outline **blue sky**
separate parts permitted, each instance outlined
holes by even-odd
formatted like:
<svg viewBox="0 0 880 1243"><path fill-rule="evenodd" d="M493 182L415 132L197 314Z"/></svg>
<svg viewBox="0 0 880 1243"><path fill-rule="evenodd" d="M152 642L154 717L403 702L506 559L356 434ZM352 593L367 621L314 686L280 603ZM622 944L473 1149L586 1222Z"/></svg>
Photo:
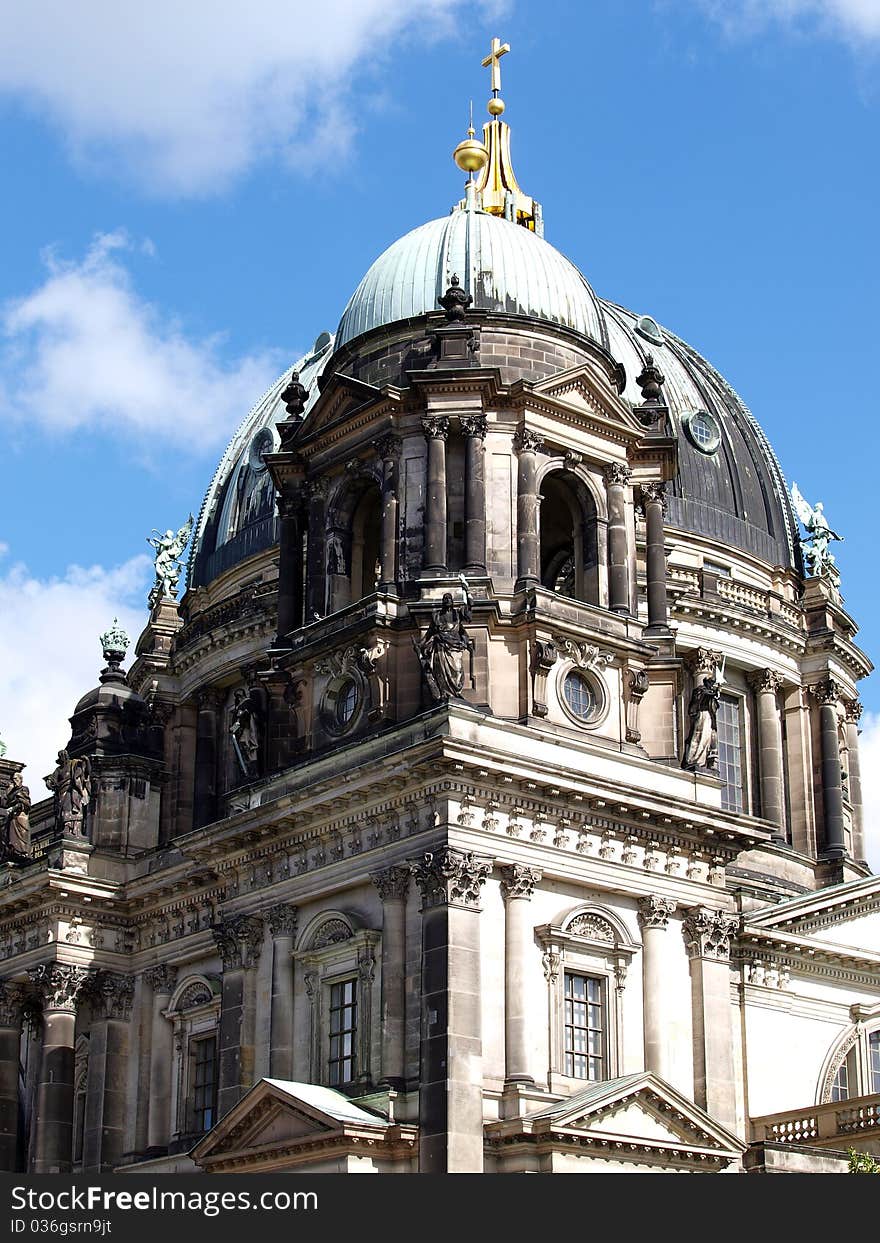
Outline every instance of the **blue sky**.
<svg viewBox="0 0 880 1243"><path fill-rule="evenodd" d="M450 152L463 133L469 98L481 117L489 83L479 63L495 33L513 45L502 67L518 177L544 205L547 238L579 266L600 294L655 317L707 355L751 406L773 442L786 473L847 537L839 551L844 593L868 652L880 653L871 497L876 488L878 250L877 241L880 6L876 0L548 0L542 5L445 0L414 6L395 0L154 3L140 11L103 0L85 7L35 0L0 17L0 157L6 176L0 208L0 408L5 450L0 512L0 735L23 760L36 798L76 698L95 681L101 661L96 636L117 612L136 634L142 624L150 576L145 539L153 526L177 526L198 507L223 445L263 388L324 329L333 329L350 293L372 259L402 232L447 211L461 190ZM877 679L864 685L866 707L880 712Z"/></svg>

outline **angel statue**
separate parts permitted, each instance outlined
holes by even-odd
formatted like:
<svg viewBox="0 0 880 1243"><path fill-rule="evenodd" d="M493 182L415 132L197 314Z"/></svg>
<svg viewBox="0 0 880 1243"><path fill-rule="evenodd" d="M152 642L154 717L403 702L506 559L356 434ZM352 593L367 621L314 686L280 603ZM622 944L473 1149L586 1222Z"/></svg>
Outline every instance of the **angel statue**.
<svg viewBox="0 0 880 1243"><path fill-rule="evenodd" d="M449 697L459 697L464 687L465 677L463 660L465 650L470 654L471 680L473 684L473 665L474 641L467 634L464 627L471 619L471 599L466 578L460 573L459 578L464 594L464 605L455 606L451 592L444 593L440 606L434 609L428 630L420 642L413 641L428 687L434 700L438 702Z"/></svg>
<svg viewBox="0 0 880 1243"><path fill-rule="evenodd" d="M834 554L829 552L829 544L833 541L843 542L843 537L831 529L823 512L823 505L820 501L812 508L800 492L794 481L791 488L791 498L798 517L806 530L806 538L801 541L801 550L810 576L817 576L830 573L837 574Z"/></svg>
<svg viewBox="0 0 880 1243"><path fill-rule="evenodd" d="M176 599L178 583L182 569L181 557L189 542L194 522L192 514L190 514L186 524L175 533L169 529L163 534L155 529L147 541L155 550L155 568L156 580L149 597L150 606L154 606L162 598Z"/></svg>

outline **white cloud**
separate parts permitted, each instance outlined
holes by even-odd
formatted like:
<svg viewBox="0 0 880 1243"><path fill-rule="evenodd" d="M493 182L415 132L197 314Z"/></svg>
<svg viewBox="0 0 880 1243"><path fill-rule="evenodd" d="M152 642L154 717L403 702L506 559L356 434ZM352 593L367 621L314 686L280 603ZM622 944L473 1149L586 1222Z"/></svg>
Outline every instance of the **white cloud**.
<svg viewBox="0 0 880 1243"><path fill-rule="evenodd" d="M880 40L880 2L876 0L698 0L702 7L732 35L754 35L773 23L778 23L803 33L817 33L839 37L864 48L865 41Z"/></svg>
<svg viewBox="0 0 880 1243"><path fill-rule="evenodd" d="M63 261L50 251L46 256L47 274L44 283L27 295L0 308L0 417L19 419L66 431L94 425L199 446L221 443L280 368L278 359L269 354L252 355L226 365L219 360L220 339L190 340L179 323L139 296L119 255L132 245L123 232L99 235L80 262Z"/></svg>
<svg viewBox="0 0 880 1243"><path fill-rule="evenodd" d="M43 779L52 770L57 752L70 737L69 718L82 695L98 684L98 675L103 664L99 638L116 616L132 638L132 648L146 621L146 595L151 576L151 558L144 553L114 568L69 566L62 578L38 579L21 563L12 565L0 577L0 650L5 654L0 664L0 734L7 747L7 758L27 763L24 777L34 802L48 796Z"/></svg>
<svg viewBox="0 0 880 1243"><path fill-rule="evenodd" d="M154 0L149 4L127 4L114 0L28 0L27 4L7 5L0 44L0 89L51 120L60 128L76 158L118 171L120 166L151 191L184 194L215 190L259 161L276 160L316 131L339 136L357 122L351 87L388 55L390 42L409 35L426 38L453 33L460 25L458 18L474 6L459 0L335 0L250 0ZM482 10L498 11L499 0L483 1ZM404 46L396 55L416 54Z"/></svg>
<svg viewBox="0 0 880 1243"><path fill-rule="evenodd" d="M865 848L866 858L874 872L880 873L880 713L866 713L862 720L859 753L864 811Z"/></svg>

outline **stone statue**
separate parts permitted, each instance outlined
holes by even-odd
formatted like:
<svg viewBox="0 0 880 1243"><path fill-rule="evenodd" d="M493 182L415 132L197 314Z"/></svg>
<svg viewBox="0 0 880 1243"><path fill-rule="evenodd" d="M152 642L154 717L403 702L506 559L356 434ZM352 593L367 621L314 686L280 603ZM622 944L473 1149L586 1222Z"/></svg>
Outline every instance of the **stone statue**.
<svg viewBox="0 0 880 1243"><path fill-rule="evenodd" d="M247 779L259 775L262 737L262 726L261 713L252 693L248 693L243 688L235 691L229 732L232 738L234 749L243 774Z"/></svg>
<svg viewBox="0 0 880 1243"><path fill-rule="evenodd" d="M66 750L58 752L57 767L46 780L46 785L54 794L56 828L68 835L83 836L85 811L90 801L92 789L90 760L86 757L71 758Z"/></svg>
<svg viewBox="0 0 880 1243"><path fill-rule="evenodd" d="M823 505L820 501L814 508L808 503L793 481L791 489L791 498L798 517L806 530L806 537L800 543L801 549L808 572L812 577L827 574L838 575L834 555L829 552L829 544L833 541L843 542L843 537L831 529L823 512Z"/></svg>
<svg viewBox="0 0 880 1243"><path fill-rule="evenodd" d="M694 688L687 713L691 723L685 746L682 768L687 770L712 769L716 767L718 754L717 715L720 699L720 681L713 676L707 676Z"/></svg>
<svg viewBox="0 0 880 1243"><path fill-rule="evenodd" d="M432 696L438 702L446 698L460 696L464 686L465 675L463 660L465 650L470 653L472 666L474 645L464 628L471 618L471 599L466 579L463 574L459 576L465 598L463 606L455 606L451 592L444 593L440 606L434 609L428 630L420 642L413 641L422 670Z"/></svg>
<svg viewBox="0 0 880 1243"><path fill-rule="evenodd" d="M329 575L337 574L344 575L346 571L345 555L342 543L337 533L333 532L329 537L327 544L327 571Z"/></svg>
<svg viewBox="0 0 880 1243"><path fill-rule="evenodd" d="M194 521L191 513L186 524L175 533L169 529L163 535L154 529L152 537L148 537L147 541L155 550L155 569L156 579L149 598L152 607L162 598L176 599L178 583L182 570L181 557L189 541L192 532Z"/></svg>
<svg viewBox="0 0 880 1243"><path fill-rule="evenodd" d="M473 297L461 287L458 275L453 274L448 288L443 296L438 299L439 305L443 307L447 319L450 323L459 322L464 322L466 317L466 311L473 301Z"/></svg>
<svg viewBox="0 0 880 1243"><path fill-rule="evenodd" d="M8 863L21 866L31 862L30 851L30 835L29 814L31 806L31 800L28 788L24 785L21 773L15 771L4 793L2 806L3 810L2 853L3 860Z"/></svg>

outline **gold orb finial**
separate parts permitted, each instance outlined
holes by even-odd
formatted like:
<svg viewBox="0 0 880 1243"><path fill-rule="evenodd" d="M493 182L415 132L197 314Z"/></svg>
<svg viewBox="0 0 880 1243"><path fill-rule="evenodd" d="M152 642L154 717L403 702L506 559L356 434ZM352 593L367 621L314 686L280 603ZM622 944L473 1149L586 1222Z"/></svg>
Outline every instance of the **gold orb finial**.
<svg viewBox="0 0 880 1243"><path fill-rule="evenodd" d="M494 117L500 116L504 111L506 106L503 100L499 97L492 97L487 103L487 109L490 115Z"/></svg>
<svg viewBox="0 0 880 1243"><path fill-rule="evenodd" d="M473 105L471 101L469 124L467 131L467 138L457 145L453 153L453 158L458 167L470 175L482 169L489 160L489 152L485 145L474 138L475 132L473 125Z"/></svg>

